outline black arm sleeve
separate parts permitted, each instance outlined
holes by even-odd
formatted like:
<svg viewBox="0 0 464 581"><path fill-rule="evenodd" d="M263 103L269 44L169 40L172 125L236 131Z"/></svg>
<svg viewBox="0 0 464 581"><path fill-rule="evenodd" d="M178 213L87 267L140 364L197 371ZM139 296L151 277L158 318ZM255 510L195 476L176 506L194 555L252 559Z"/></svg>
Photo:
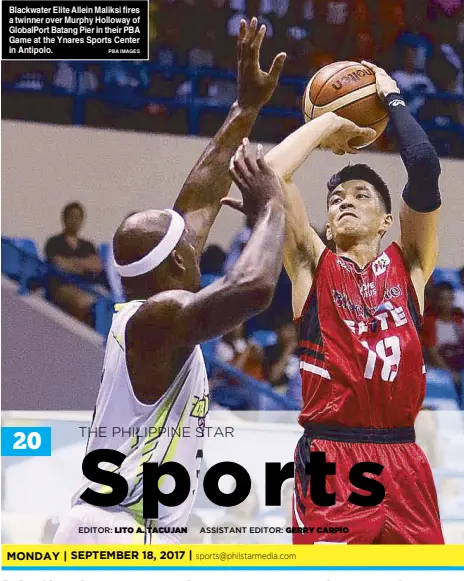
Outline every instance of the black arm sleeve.
<svg viewBox="0 0 464 581"><path fill-rule="evenodd" d="M418 212L430 212L440 208L441 202L438 181L441 171L439 159L434 148L425 132L411 114L402 97L399 93L392 93L385 98L393 130L398 142L400 154L408 175L408 181L403 192L403 199L408 206Z"/></svg>

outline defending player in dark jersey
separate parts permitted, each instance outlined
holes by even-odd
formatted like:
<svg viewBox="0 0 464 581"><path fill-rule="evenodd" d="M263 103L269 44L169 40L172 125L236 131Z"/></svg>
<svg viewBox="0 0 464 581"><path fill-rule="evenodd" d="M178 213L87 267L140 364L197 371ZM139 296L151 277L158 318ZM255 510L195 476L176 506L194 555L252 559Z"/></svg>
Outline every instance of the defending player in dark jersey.
<svg viewBox="0 0 464 581"><path fill-rule="evenodd" d="M437 225L440 202L438 183L440 163L426 135L410 114L395 82L381 68L363 62L375 72L378 95L386 104L408 176L400 214L401 235L398 241L380 251L381 240L392 223L391 202L387 186L374 170L363 164L347 166L329 180L327 199L328 218L327 237L335 243L336 253L329 251L311 227L299 192L292 179L293 174L316 146L329 147L337 154L356 153L348 144L359 127L331 113L324 115L300 128L269 153L266 158L285 184L287 226L284 264L292 282L294 315L299 325L303 405L299 421L306 430L295 451L294 527L302 529L293 536L294 543L395 543L442 544L443 539L432 472L422 449L415 443L414 424L425 394L425 370L418 333L421 323L425 285L434 268L438 251ZM366 475L381 482L386 491L383 501L375 506L359 506L348 501L351 492L369 495L350 484L349 473L354 464L368 461L384 466L380 476ZM326 462L336 462L336 475L327 477L326 491L337 495L333 506L319 506L311 500L309 476L305 472L305 466L314 451L326 452Z"/></svg>

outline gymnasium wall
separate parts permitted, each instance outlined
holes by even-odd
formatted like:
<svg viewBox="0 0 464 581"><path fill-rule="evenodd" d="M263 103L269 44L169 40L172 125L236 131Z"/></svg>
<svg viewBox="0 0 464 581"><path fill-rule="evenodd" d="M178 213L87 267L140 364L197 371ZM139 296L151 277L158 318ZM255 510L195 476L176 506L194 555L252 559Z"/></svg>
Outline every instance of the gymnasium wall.
<svg viewBox="0 0 464 581"><path fill-rule="evenodd" d="M91 410L94 406L102 368L104 349L101 338L66 315L59 313L40 298L32 295L25 297L18 296L16 286L2 277L1 289L2 297L2 308L1 331L3 340L1 357L2 389L1 406L3 410ZM69 322L64 326L63 319ZM79 334L76 328L82 329Z"/></svg>
<svg viewBox="0 0 464 581"><path fill-rule="evenodd" d="M207 139L156 134L147 134L2 121L2 228L5 235L30 237L36 239L42 249L46 238L60 230L60 210L68 201L79 200L87 208L87 219L83 235L97 243L111 240L114 230L127 213L152 207L171 207L177 194L190 170L207 144ZM314 225L319 228L325 224L325 182L330 175L349 161L364 161L378 171L386 180L393 194L394 210L398 210L400 196L405 180L405 173L399 155L366 153L353 157L340 158L329 152L317 150L296 176L296 181L302 188L309 214ZM464 224L464 164L462 160L442 160L441 188L444 200L440 229L440 249L439 265L443 267L461 267L464 263L464 249L461 241ZM227 247L232 237L242 223L242 217L228 208L222 211L211 233L210 241ZM389 240L398 233L396 223Z"/></svg>

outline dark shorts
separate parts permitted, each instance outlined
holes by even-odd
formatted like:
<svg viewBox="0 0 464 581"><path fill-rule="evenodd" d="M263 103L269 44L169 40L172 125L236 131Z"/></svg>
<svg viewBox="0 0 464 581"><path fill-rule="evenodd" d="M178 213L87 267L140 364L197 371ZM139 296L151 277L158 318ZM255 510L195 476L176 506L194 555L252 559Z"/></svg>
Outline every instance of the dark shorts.
<svg viewBox="0 0 464 581"><path fill-rule="evenodd" d="M393 430L351 429L316 426L308 426L298 444L295 453L295 492L293 502L293 544L335 543L364 544L444 544L435 486L430 466L424 452L415 442L413 428L402 428ZM361 462L375 462L384 467L379 476L366 473L366 477L381 482L385 489L385 497L378 505L370 507L359 506L347 500L352 492L368 496L369 492L355 487L350 483L349 474L353 465ZM319 506L312 501L310 493L310 476L305 474L305 465L309 460L309 452L326 452L326 462L336 462L336 475L326 477L326 493L335 493L335 504L331 506Z"/></svg>

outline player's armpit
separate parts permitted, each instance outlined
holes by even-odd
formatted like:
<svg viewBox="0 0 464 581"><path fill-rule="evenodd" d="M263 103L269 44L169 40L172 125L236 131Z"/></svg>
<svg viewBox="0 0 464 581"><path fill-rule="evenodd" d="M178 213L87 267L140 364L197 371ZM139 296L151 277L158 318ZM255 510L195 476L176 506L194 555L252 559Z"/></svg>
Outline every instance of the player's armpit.
<svg viewBox="0 0 464 581"><path fill-rule="evenodd" d="M423 297L424 288L435 267L438 255L438 238L437 233L438 225L439 209L432 212L422 213L412 209L403 201L400 212L400 218L401 234L399 243L411 274L416 291L419 297Z"/></svg>
<svg viewBox="0 0 464 581"><path fill-rule="evenodd" d="M286 234L284 248L284 266L292 284L292 298L294 317L299 317L312 284L313 276L315 272L320 258L326 247L314 229L310 225L299 189L291 179L283 182L286 217Z"/></svg>
<svg viewBox="0 0 464 581"><path fill-rule="evenodd" d="M251 276L248 280L234 281L224 277L196 293L180 290L174 290L160 293L145 303L131 320L132 325L137 326L137 336L141 336L145 348L155 348L161 344L166 345L166 341L170 340L178 347L194 346L222 335L244 322L255 314L267 308L272 298L274 287Z"/></svg>

